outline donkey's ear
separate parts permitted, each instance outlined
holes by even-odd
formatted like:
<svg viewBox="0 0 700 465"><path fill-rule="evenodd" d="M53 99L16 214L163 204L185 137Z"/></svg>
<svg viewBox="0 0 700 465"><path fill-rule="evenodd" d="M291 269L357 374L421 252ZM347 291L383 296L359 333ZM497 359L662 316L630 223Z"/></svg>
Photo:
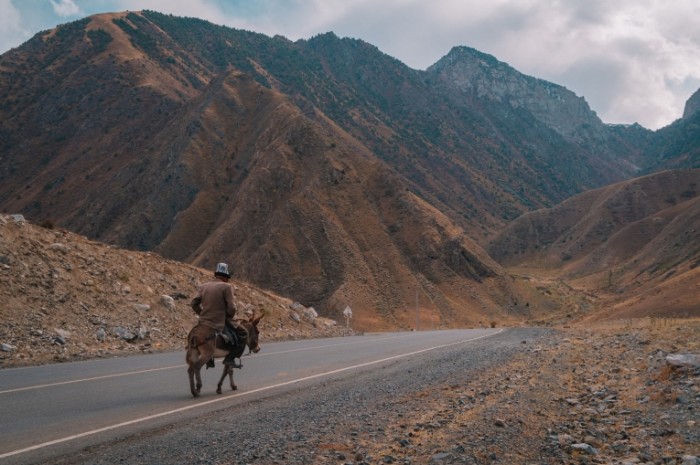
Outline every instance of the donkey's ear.
<svg viewBox="0 0 700 465"><path fill-rule="evenodd" d="M264 314L259 315L261 316L255 317L251 320L251 321L254 326L258 326L257 325L264 316Z"/></svg>

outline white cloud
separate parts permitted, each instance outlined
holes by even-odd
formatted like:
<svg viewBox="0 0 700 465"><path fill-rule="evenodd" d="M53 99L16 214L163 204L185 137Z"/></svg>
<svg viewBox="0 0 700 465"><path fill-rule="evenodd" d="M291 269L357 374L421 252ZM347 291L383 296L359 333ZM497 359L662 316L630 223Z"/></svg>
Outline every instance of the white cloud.
<svg viewBox="0 0 700 465"><path fill-rule="evenodd" d="M80 8L75 4L74 0L49 0L51 4L56 15L63 17L77 16L83 14Z"/></svg>
<svg viewBox="0 0 700 465"><path fill-rule="evenodd" d="M19 45L32 34L22 26L21 14L13 4L11 0L0 0L0 52L3 52Z"/></svg>
<svg viewBox="0 0 700 465"><path fill-rule="evenodd" d="M147 9L177 16L190 17L194 17L206 20L219 25L224 24L225 14L217 4L227 0L216 1L208 0L116 0L109 2L114 5L113 11L135 11Z"/></svg>

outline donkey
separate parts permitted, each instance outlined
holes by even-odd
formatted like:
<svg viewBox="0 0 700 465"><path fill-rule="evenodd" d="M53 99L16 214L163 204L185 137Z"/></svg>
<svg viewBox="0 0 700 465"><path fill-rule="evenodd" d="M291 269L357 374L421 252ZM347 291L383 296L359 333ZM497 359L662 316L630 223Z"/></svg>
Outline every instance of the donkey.
<svg viewBox="0 0 700 465"><path fill-rule="evenodd" d="M205 364L214 358L221 358L229 355L231 349L215 329L199 324L188 333L187 344L186 361L188 365L188 373L191 393L195 397L199 396L202 385L200 370ZM247 320L236 320L239 324L247 330L248 335L245 341L245 345L240 346L239 353L233 354L236 358L242 356L246 345L251 353L260 352L258 324L264 315L257 317L253 315ZM237 389L233 379L233 367L224 363L224 370L217 386L217 394L221 394L221 389L223 381L228 374L230 383L232 391Z"/></svg>

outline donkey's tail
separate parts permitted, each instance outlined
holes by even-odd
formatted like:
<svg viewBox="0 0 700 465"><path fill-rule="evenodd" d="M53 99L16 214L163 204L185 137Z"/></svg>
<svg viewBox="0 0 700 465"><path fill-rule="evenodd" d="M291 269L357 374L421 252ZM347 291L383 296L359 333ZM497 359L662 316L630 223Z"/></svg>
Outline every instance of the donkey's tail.
<svg viewBox="0 0 700 465"><path fill-rule="evenodd" d="M191 348L196 348L199 344L197 341L197 329L199 325L196 325L196 326L192 328L188 334L186 342L186 349L188 350Z"/></svg>

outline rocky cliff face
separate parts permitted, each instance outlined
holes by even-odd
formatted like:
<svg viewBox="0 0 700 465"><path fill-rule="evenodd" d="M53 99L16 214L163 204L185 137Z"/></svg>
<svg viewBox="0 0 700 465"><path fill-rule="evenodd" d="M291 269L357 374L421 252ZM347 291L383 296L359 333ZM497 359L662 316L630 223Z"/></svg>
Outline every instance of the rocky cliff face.
<svg viewBox="0 0 700 465"><path fill-rule="evenodd" d="M585 100L562 86L522 74L505 63L499 61L494 57L468 47L455 47L444 57L428 69L428 74L436 76L444 86L458 91L465 97L504 105L514 110L522 109L526 110L539 121L564 136L579 142L586 140L586 136L602 139L610 138L600 120L590 108Z"/></svg>
<svg viewBox="0 0 700 465"><path fill-rule="evenodd" d="M524 160L523 165L533 167L541 174L551 171L551 182L560 191L566 191L569 186L582 185L593 186L621 180L636 175L648 161L642 153L620 138L596 116L585 100L562 86L522 74L494 57L467 47L456 47L426 71L445 95L457 106L482 106L491 124L506 131L518 129L509 135L509 142L517 150L513 155ZM569 152L572 156L561 156L565 152Z"/></svg>

